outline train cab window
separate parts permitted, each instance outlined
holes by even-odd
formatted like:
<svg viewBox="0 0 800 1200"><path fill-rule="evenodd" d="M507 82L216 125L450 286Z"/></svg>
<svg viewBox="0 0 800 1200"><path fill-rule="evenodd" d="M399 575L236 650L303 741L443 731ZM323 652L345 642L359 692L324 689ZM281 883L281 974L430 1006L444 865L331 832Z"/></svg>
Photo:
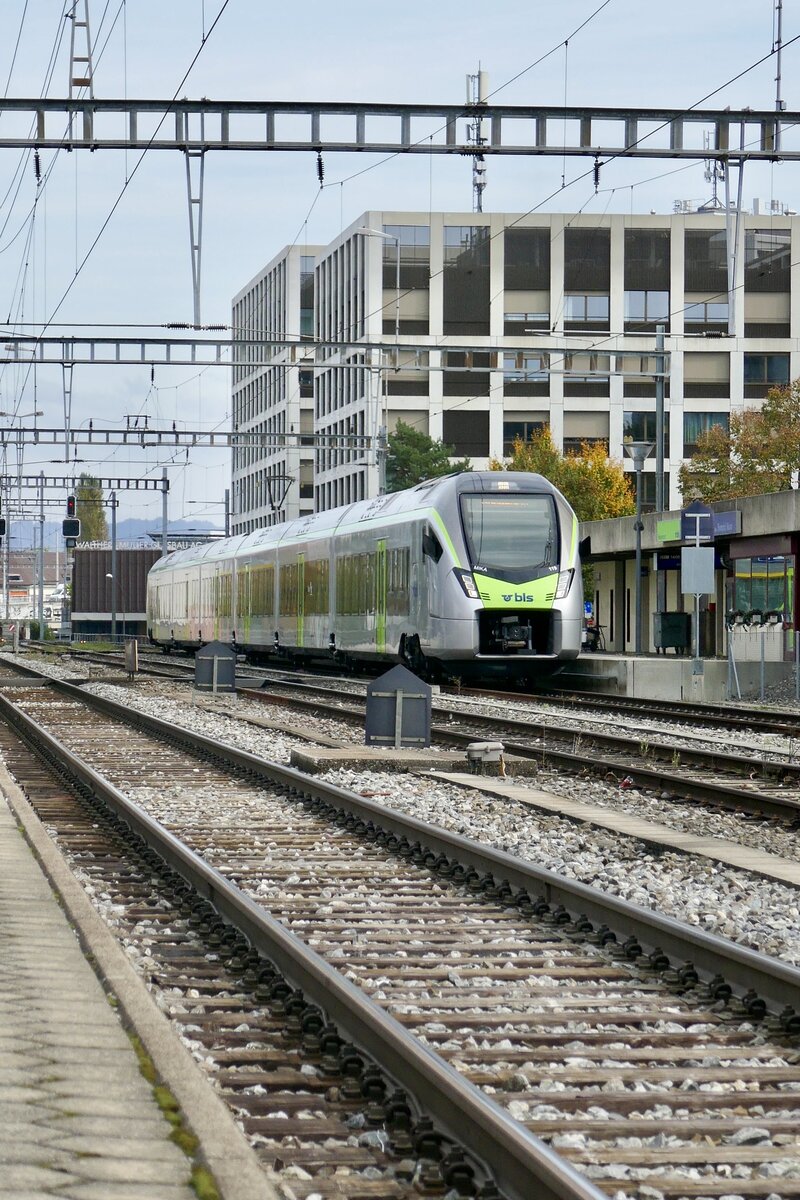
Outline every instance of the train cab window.
<svg viewBox="0 0 800 1200"><path fill-rule="evenodd" d="M554 500L550 494L521 494L491 495L466 493L461 495L461 515L473 570L510 583L529 581L559 570L560 547L558 525Z"/></svg>
<svg viewBox="0 0 800 1200"><path fill-rule="evenodd" d="M422 544L423 556L430 557L433 561L438 563L442 556L443 550L441 544L435 534L426 526L423 531Z"/></svg>

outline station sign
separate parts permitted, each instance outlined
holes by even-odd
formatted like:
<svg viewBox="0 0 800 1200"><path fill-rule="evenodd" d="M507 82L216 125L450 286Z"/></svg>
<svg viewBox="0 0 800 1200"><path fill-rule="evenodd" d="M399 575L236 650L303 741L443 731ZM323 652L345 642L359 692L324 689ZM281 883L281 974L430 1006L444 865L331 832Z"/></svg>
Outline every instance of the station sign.
<svg viewBox="0 0 800 1200"><path fill-rule="evenodd" d="M726 511L713 513L713 533L715 537L729 536L741 534L742 524L742 514L740 510L728 510Z"/></svg>
<svg viewBox="0 0 800 1200"><path fill-rule="evenodd" d="M689 542L704 541L710 541L714 535L713 515L710 507L697 500L681 511L681 540Z"/></svg>
<svg viewBox="0 0 800 1200"><path fill-rule="evenodd" d="M713 594L715 590L714 561L714 552L712 547L692 547L684 547L681 551L681 590L683 594L692 594L696 595Z"/></svg>

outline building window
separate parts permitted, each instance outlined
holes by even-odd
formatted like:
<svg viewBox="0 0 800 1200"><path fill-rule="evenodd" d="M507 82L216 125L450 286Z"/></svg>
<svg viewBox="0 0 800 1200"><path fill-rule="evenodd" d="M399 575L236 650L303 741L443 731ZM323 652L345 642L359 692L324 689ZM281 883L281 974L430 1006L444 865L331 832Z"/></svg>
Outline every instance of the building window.
<svg viewBox="0 0 800 1200"><path fill-rule="evenodd" d="M597 445L603 445L608 450L608 437L584 436L576 436L566 437L563 438L563 455L580 455L585 447L593 447Z"/></svg>
<svg viewBox="0 0 800 1200"><path fill-rule="evenodd" d="M626 229L624 237L624 263L625 321L640 327L668 322L670 306L669 292L670 286L670 235L667 229Z"/></svg>
<svg viewBox="0 0 800 1200"><path fill-rule="evenodd" d="M596 329L602 326L608 327L609 318L609 295L591 294L566 294L564 300L564 312L565 322L572 323L589 324Z"/></svg>
<svg viewBox="0 0 800 1200"><path fill-rule="evenodd" d="M503 454L508 457L514 453L514 445L516 441L528 442L534 435L539 434L548 426L544 420L508 420L503 422Z"/></svg>
<svg viewBox="0 0 800 1200"><path fill-rule="evenodd" d="M687 352L684 356L684 398L726 398L730 396L730 354L714 352Z"/></svg>
<svg viewBox="0 0 800 1200"><path fill-rule="evenodd" d="M549 370L549 353L539 351L518 351L513 353L504 353L503 360L504 380L506 384L515 383L523 383L531 381L542 381L547 382Z"/></svg>
<svg viewBox="0 0 800 1200"><path fill-rule="evenodd" d="M549 228L525 228L513 227L505 229L504 240L504 287L506 291L550 291L550 256L551 234Z"/></svg>
<svg viewBox="0 0 800 1200"><path fill-rule="evenodd" d="M624 236L624 285L626 290L651 289L668 291L670 284L670 232L666 229L626 229Z"/></svg>
<svg viewBox="0 0 800 1200"><path fill-rule="evenodd" d="M656 443L656 412L626 411L623 416L623 440L652 442ZM664 442L666 448L669 443L670 414L665 411L664 416Z"/></svg>
<svg viewBox="0 0 800 1200"><path fill-rule="evenodd" d="M314 256L300 256L300 333L302 341L313 339L314 331Z"/></svg>
<svg viewBox="0 0 800 1200"><path fill-rule="evenodd" d="M684 456L688 457L694 454L697 448L698 437L710 431L714 426L719 426L727 433L729 426L729 414L724 412L704 413L698 413L684 412Z"/></svg>
<svg viewBox="0 0 800 1200"><path fill-rule="evenodd" d="M565 291L569 293L587 293L591 292L606 293L610 292L610 229L595 228L591 229L568 227L564 232L565 273L564 278Z"/></svg>
<svg viewBox="0 0 800 1200"><path fill-rule="evenodd" d="M744 398L753 398L764 397L771 388L789 386L789 354L766 354L744 353Z"/></svg>
<svg viewBox="0 0 800 1200"><path fill-rule="evenodd" d="M790 292L790 244L791 238L789 230L751 229L745 232L745 292Z"/></svg>
<svg viewBox="0 0 800 1200"><path fill-rule="evenodd" d="M718 230L685 230L685 252L684 291L689 292L697 292L727 296L728 288L727 245L725 228Z"/></svg>
<svg viewBox="0 0 800 1200"><path fill-rule="evenodd" d="M755 610L764 613L769 611L780 612L787 623L792 620L792 601L794 570L794 556L765 556L738 559L733 562L732 609L745 613Z"/></svg>
<svg viewBox="0 0 800 1200"><path fill-rule="evenodd" d="M512 337L516 337L520 335L543 330L549 328L550 316L549 311L508 312L504 313L504 335Z"/></svg>
<svg viewBox="0 0 800 1200"><path fill-rule="evenodd" d="M684 309L684 320L686 324L719 325L727 326L728 318L728 300L715 300L713 301L703 301L687 304Z"/></svg>
<svg viewBox="0 0 800 1200"><path fill-rule="evenodd" d="M637 323L666 323L669 318L669 307L670 303L668 291L636 291L625 291L625 321Z"/></svg>
<svg viewBox="0 0 800 1200"><path fill-rule="evenodd" d="M398 243L390 239L399 238L400 262L400 286L403 291L430 289L430 230L428 225L383 225L383 231L389 236L384 240L383 253L383 290L393 290L396 286L397 276L396 272Z"/></svg>
<svg viewBox="0 0 800 1200"><path fill-rule="evenodd" d="M656 472L643 471L641 475L642 510L646 512L656 510ZM664 495L666 503L670 490L670 476L668 472L664 476ZM632 489L635 496L635 472L630 470L630 480Z"/></svg>
<svg viewBox="0 0 800 1200"><path fill-rule="evenodd" d="M490 288L489 268L490 264L490 232L488 226L444 226L443 319L443 332L449 335L488 334L490 330L489 320Z"/></svg>
<svg viewBox="0 0 800 1200"><path fill-rule="evenodd" d="M489 453L489 412L468 412L463 408L443 412L443 442L451 451L452 457L486 457Z"/></svg>
<svg viewBox="0 0 800 1200"><path fill-rule="evenodd" d="M489 369L495 365L495 355L485 352L471 352L446 351L443 355L443 364L447 369L443 371L443 396L476 396L488 394L490 386Z"/></svg>
<svg viewBox="0 0 800 1200"><path fill-rule="evenodd" d="M592 353L566 353L563 359L564 381L564 396L608 396L610 385L610 359L608 355L600 355Z"/></svg>

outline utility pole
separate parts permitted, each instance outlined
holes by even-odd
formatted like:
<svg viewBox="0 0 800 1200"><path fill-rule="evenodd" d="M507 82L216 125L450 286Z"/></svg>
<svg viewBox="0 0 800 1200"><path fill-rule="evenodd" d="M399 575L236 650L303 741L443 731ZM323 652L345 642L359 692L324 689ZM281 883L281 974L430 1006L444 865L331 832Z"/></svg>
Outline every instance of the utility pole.
<svg viewBox="0 0 800 1200"><path fill-rule="evenodd" d="M786 105L781 96L781 64L782 42L782 0L775 0L775 22L776 36L773 48L776 54L776 98L775 107L777 114L785 111ZM780 123L776 120L774 146L776 153L780 151L781 134Z"/></svg>
<svg viewBox="0 0 800 1200"><path fill-rule="evenodd" d="M112 577L111 584L111 634L112 642L116 644L117 622L117 589L118 585L117 542L116 514L117 506L116 492L112 491L110 496L111 502L111 573ZM123 639L124 637L124 624L123 626Z"/></svg>
<svg viewBox="0 0 800 1200"><path fill-rule="evenodd" d="M44 524L45 520L44 511L44 473L40 471L39 496L40 505L39 512L39 524L40 528L38 562L38 591L37 608L39 627L39 638L44 641Z"/></svg>
<svg viewBox="0 0 800 1200"><path fill-rule="evenodd" d="M230 489L226 488L224 492L224 531L226 537L230 536Z"/></svg>
<svg viewBox="0 0 800 1200"><path fill-rule="evenodd" d="M665 324L656 324L656 356L655 360L656 370L655 388L656 398L656 471L655 490L656 510L659 514L664 512L668 502L665 493L664 463L665 459ZM666 571L656 571L656 611L660 613L666 611Z"/></svg>
<svg viewBox="0 0 800 1200"><path fill-rule="evenodd" d="M168 555L168 493L169 485L167 475L167 469L165 466L162 470L162 557Z"/></svg>

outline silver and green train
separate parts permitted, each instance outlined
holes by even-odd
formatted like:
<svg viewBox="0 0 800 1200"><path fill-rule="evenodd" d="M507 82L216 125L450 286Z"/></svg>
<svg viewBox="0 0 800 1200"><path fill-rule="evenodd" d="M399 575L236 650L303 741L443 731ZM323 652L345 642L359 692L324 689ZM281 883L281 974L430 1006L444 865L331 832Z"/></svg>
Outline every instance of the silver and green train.
<svg viewBox="0 0 800 1200"><path fill-rule="evenodd" d="M577 517L560 492L543 477L531 473L467 472L422 483L416 487L171 554L155 563L148 577L147 613L149 638L163 647L193 649L220 639L252 657L277 656L295 661L331 657L345 664L402 661L417 673L439 676L523 678L580 653L583 605Z"/></svg>

